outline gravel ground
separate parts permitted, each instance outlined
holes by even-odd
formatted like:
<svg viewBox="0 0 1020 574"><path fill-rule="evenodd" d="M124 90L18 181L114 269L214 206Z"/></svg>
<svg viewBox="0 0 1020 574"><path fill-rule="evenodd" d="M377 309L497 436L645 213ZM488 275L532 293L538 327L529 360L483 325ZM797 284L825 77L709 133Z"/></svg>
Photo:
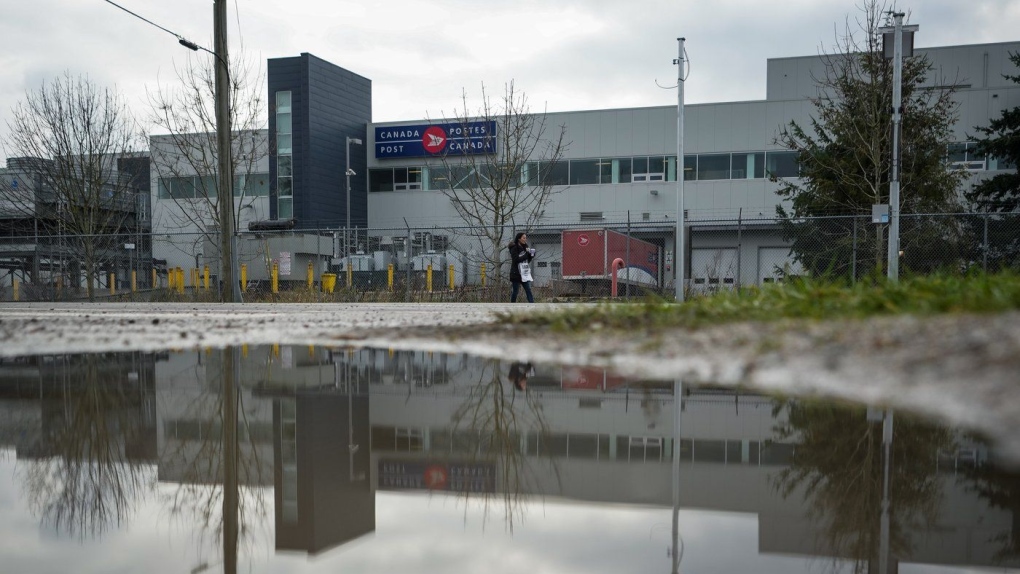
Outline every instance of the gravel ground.
<svg viewBox="0 0 1020 574"><path fill-rule="evenodd" d="M787 393L818 394L912 408L998 436L1011 454L1020 459L1020 437L1011 437L1013 425L1020 421L1020 313L926 317L885 317L859 321L742 323L692 330L650 331L639 326L622 334L598 330L569 336L531 327L510 327L496 323L496 312L529 313L551 308L544 304L244 304L132 304L0 303L0 357L71 352L148 350L270 343L339 346L373 346L471 353L494 357L611 367L624 374L649 378L680 379L687 383L744 385Z"/></svg>

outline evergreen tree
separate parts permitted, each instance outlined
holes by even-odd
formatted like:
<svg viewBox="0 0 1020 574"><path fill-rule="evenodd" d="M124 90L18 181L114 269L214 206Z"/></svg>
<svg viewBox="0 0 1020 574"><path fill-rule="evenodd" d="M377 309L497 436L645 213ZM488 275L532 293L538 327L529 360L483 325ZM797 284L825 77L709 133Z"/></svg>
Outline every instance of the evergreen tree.
<svg viewBox="0 0 1020 574"><path fill-rule="evenodd" d="M848 28L836 53L823 56L825 72L819 79L819 95L812 99L815 111L808 127L792 122L778 133L777 143L798 153L799 179L783 180L777 193L788 201L789 209L780 206L777 210L787 239L793 242L793 253L808 272L815 274L826 272L847 277L854 266L860 275L872 265L855 263L871 253L874 268L880 268L886 257L884 238L887 226L871 226L869 217L816 219L825 216L870 216L872 204L889 204L889 184L891 175L893 62L883 57L880 21L887 11L885 6L869 0L862 7L863 18L858 22L865 38L859 42ZM926 57L916 55L902 60L902 108L900 138L900 214L938 213L955 210L962 172L946 169L945 156L957 114L953 87L936 90L922 88L933 69ZM900 245L905 254L903 265L919 272L926 263L944 258L946 245L958 245L959 230L948 221L926 219L923 224L905 217ZM937 245L939 256L928 251Z"/></svg>

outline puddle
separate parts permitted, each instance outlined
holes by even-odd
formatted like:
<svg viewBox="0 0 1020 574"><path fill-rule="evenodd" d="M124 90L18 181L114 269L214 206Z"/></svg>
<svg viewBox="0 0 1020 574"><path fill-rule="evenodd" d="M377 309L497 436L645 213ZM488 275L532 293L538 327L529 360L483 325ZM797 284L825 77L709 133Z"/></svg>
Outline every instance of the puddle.
<svg viewBox="0 0 1020 574"><path fill-rule="evenodd" d="M770 396L745 390L621 377L601 369L521 363L430 352L262 345L214 350L32 356L0 360L0 559L10 572L435 572L889 572L1019 571L1020 565L1020 477L995 440L902 410L812 398Z"/></svg>

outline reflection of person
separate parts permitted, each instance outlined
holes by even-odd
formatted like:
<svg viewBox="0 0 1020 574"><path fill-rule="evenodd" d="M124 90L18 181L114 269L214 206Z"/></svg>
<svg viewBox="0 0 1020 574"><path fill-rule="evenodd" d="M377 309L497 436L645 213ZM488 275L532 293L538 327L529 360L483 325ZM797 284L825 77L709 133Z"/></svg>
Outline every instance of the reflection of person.
<svg viewBox="0 0 1020 574"><path fill-rule="evenodd" d="M516 302L520 287L523 286L528 302L535 303L531 287L532 279L530 264L535 255L535 249L528 246L526 233L519 232L508 246L511 259L510 277L512 284L511 302Z"/></svg>
<svg viewBox="0 0 1020 574"><path fill-rule="evenodd" d="M509 374L509 378L515 388L522 391L526 390L528 377L534 373L534 367L532 363L528 362L513 362L510 367Z"/></svg>

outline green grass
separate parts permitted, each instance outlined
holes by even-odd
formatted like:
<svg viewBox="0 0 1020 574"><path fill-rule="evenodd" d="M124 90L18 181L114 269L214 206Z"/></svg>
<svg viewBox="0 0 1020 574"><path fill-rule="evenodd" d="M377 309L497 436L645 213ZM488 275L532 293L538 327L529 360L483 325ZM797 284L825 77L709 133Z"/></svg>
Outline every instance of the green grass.
<svg viewBox="0 0 1020 574"><path fill-rule="evenodd" d="M772 284L692 298L681 304L648 298L636 303L604 303L591 307L566 309L547 313L532 313L521 315L504 314L499 318L506 323L545 326L566 332L597 327L612 329L683 327L698 327L726 322L789 319L806 319L861 318L870 316L900 314L929 315L945 313L990 313L1020 309L1020 277L1012 271L991 275L944 275L909 277L894 283L882 278L846 286L834 281L802 278L782 284Z"/></svg>

